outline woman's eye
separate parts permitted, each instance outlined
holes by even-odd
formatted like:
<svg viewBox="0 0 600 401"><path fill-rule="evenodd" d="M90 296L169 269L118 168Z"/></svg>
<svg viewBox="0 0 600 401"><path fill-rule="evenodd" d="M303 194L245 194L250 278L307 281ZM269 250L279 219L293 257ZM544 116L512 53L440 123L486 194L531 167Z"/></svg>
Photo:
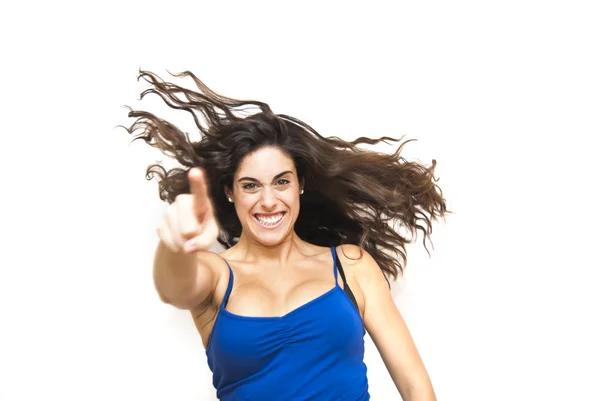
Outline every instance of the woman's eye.
<svg viewBox="0 0 600 401"><path fill-rule="evenodd" d="M278 181L277 184L280 185L286 185L290 183L291 182L285 179L282 179Z"/></svg>
<svg viewBox="0 0 600 401"><path fill-rule="evenodd" d="M247 190L251 190L256 188L256 184L250 183L243 185L243 189Z"/></svg>

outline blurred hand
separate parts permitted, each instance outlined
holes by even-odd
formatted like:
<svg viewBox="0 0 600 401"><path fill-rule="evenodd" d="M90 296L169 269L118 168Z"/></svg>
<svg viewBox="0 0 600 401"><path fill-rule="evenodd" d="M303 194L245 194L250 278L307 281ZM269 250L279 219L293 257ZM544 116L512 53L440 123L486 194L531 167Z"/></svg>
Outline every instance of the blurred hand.
<svg viewBox="0 0 600 401"><path fill-rule="evenodd" d="M179 194L173 203L169 205L163 219L157 228L157 232L161 240L171 251L176 252L190 253L209 249L217 239L220 232L206 182L204 170L197 168L192 168L187 175L190 182L191 194Z"/></svg>

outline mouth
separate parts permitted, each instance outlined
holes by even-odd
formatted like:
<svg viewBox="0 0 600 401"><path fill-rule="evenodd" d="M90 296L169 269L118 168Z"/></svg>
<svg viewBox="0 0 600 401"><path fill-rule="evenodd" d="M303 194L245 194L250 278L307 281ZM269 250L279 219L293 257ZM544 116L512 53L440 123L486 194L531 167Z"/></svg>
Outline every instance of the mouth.
<svg viewBox="0 0 600 401"><path fill-rule="evenodd" d="M278 212L280 213L266 214L254 214L254 217L260 226L268 229L272 229L278 227L283 220L283 218L286 212Z"/></svg>

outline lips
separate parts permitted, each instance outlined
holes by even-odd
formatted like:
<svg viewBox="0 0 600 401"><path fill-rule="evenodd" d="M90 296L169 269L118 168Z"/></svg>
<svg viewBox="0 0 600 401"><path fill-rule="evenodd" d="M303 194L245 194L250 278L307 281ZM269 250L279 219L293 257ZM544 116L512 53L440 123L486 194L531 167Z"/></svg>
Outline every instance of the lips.
<svg viewBox="0 0 600 401"><path fill-rule="evenodd" d="M280 223L283 218L285 214L285 212L278 212L280 213L262 214L255 214L254 216L257 221L263 226L266 227L274 227L278 225L278 223Z"/></svg>

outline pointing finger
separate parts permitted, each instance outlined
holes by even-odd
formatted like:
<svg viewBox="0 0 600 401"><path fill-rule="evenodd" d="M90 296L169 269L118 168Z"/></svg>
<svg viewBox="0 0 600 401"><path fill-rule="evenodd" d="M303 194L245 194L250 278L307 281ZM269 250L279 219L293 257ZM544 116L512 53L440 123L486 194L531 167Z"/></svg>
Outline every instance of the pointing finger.
<svg viewBox="0 0 600 401"><path fill-rule="evenodd" d="M203 169L199 168L193 168L188 172L188 177L190 185L190 191L193 196L194 210L199 215L203 215L210 206L210 202L208 190L205 178L205 174Z"/></svg>

